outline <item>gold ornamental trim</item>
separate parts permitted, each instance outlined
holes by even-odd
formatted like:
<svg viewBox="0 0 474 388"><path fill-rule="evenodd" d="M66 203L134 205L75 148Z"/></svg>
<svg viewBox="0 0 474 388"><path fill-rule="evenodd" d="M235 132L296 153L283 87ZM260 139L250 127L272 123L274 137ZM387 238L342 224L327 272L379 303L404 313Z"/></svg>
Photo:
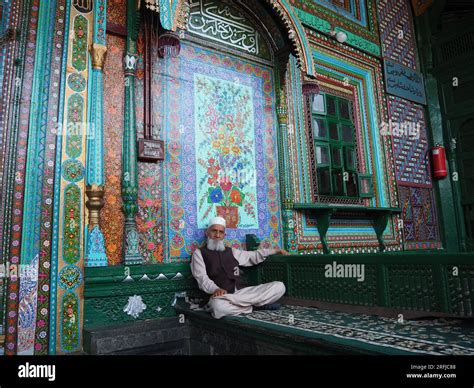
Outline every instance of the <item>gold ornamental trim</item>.
<svg viewBox="0 0 474 388"><path fill-rule="evenodd" d="M93 43L91 47L91 54L92 68L94 69L103 70L105 62L107 51L107 47L104 45Z"/></svg>

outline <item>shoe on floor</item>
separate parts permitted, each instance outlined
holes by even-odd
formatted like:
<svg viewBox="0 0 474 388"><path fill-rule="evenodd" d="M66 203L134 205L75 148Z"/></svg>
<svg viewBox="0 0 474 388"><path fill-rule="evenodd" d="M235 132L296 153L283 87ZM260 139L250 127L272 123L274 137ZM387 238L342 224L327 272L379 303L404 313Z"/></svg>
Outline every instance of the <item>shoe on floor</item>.
<svg viewBox="0 0 474 388"><path fill-rule="evenodd" d="M261 306L254 306L254 311L267 310L272 310L270 311L278 310L281 308L281 304L277 303L270 303L272 304L268 304Z"/></svg>

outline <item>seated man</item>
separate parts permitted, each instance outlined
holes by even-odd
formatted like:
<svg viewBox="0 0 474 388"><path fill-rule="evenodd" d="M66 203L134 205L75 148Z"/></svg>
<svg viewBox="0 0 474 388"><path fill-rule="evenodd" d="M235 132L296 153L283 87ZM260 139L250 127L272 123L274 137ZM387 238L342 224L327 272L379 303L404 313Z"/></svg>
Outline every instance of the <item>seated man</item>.
<svg viewBox="0 0 474 388"><path fill-rule="evenodd" d="M256 251L244 251L233 248L225 247L224 242L226 221L221 217L215 217L210 222L206 234L208 243L200 249L196 249L192 257L191 267L192 273L197 281L199 288L211 296L209 304L213 317L217 319L227 316L252 313L253 305L257 308L274 303L284 295L286 289L282 282L276 281L256 286L241 288L239 282L239 266L251 266L263 262L267 256L274 254L289 254L283 249L260 249Z"/></svg>

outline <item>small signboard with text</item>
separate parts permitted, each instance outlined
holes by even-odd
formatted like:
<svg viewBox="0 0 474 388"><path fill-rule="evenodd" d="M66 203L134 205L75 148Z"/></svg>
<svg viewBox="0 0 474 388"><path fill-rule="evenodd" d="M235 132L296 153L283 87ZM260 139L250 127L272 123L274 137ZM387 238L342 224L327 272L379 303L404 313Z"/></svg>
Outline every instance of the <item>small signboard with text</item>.
<svg viewBox="0 0 474 388"><path fill-rule="evenodd" d="M414 70L390 60L384 58L384 69L387 93L421 104L426 104L426 100L423 77L420 73Z"/></svg>
<svg viewBox="0 0 474 388"><path fill-rule="evenodd" d="M155 162L159 160L164 160L164 143L162 140L140 139L138 141L138 158L140 161L151 162Z"/></svg>

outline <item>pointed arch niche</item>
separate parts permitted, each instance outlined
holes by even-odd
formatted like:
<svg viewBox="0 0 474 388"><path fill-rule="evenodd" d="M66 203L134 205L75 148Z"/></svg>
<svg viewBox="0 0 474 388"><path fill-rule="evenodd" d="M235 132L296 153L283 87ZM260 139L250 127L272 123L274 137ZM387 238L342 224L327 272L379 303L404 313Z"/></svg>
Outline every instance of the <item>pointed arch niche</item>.
<svg viewBox="0 0 474 388"><path fill-rule="evenodd" d="M256 234L263 247L292 245L293 195L291 174L296 172L288 164L297 159L294 125L288 125L288 118L299 114L291 104L302 103L302 83L314 83L315 73L310 48L303 29L286 1L256 1L248 0L226 1L192 0L188 2L170 2L170 8L160 9L155 1L136 2L141 16L140 28L136 32L139 57L135 100L138 138L143 137L146 130L156 138L164 141L164 161L157 164L139 163L139 201L138 225L141 249L145 254L145 262L174 262L187 261L195 248L202 243L208 220L218 214L226 216L228 224L227 240L235 247L243 246L246 234ZM180 37L180 54L176 57L159 58L155 34L146 35L146 24L155 23L158 14L161 34L165 25ZM156 258L157 246L161 255ZM304 117L297 118L304 124ZM151 224L155 230L149 233Z"/></svg>

